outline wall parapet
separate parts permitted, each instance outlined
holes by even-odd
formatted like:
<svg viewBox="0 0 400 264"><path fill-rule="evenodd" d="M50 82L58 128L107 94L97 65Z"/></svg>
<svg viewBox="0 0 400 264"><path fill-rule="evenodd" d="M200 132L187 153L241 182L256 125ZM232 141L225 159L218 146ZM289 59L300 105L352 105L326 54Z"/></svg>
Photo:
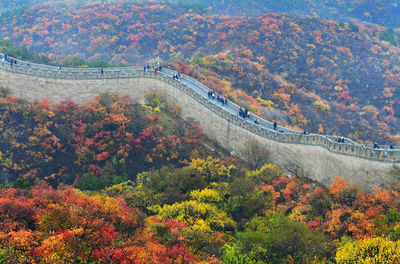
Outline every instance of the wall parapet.
<svg viewBox="0 0 400 264"><path fill-rule="evenodd" d="M99 68L74 69L76 68L62 68L61 71L55 66L43 65L20 61L15 65L11 66L9 62L0 62L0 69L8 72L42 78L77 80L123 79L140 78L152 78L169 84L191 97L199 103L234 125L239 126L252 133L271 140L287 144L299 144L322 147L334 153L366 159L389 163L400 163L400 150L397 148L390 149L384 148L375 148L359 144L349 139L345 138L345 143L336 142L338 137L316 134L304 134L298 131L278 126L277 130L273 130L273 123L269 121L250 113L250 119L244 119L238 116L239 106L231 101L228 101L229 109L225 106L216 103L205 96L211 89L195 79L189 76L183 74L181 80L172 79L172 76L178 73L170 69L163 69L158 75L153 71L144 72L142 67L127 67L105 68L102 74ZM260 123L256 125L252 120L258 119Z"/></svg>

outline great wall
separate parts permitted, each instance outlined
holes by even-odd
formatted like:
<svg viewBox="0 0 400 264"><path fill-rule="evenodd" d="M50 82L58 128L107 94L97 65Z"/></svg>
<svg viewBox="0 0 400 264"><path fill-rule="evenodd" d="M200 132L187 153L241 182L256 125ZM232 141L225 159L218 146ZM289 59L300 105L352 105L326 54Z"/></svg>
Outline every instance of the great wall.
<svg viewBox="0 0 400 264"><path fill-rule="evenodd" d="M208 98L207 94L210 89L191 77L184 75L178 80L171 78L176 72L167 68L156 74L154 71L144 72L142 67L105 68L102 74L99 69L86 69L64 68L60 70L56 66L41 65L19 61L17 65L12 66L6 62L0 62L0 86L9 89L11 95L23 99L32 101L48 98L54 104L67 100L71 100L79 104L85 103L106 92L112 93L117 92L122 95L128 95L138 102L143 101L147 92L156 92L162 94L166 100L180 107L182 118L187 119L191 118L199 122L207 136L234 155L240 155L241 151L250 139L256 140L264 147L270 150L272 154L272 163L289 172L297 173L323 184L327 184L336 176L343 177L351 183L370 191L373 187L390 186L395 180L388 174L393 164L400 164L400 149L396 148L388 149L387 147L375 148L358 144L346 138L344 143L337 142L337 137L315 134L304 134L297 131L279 127L274 131L272 123L250 113L250 119L244 119L238 116L239 106L230 101L224 106ZM259 120L259 124L254 123L255 118Z"/></svg>

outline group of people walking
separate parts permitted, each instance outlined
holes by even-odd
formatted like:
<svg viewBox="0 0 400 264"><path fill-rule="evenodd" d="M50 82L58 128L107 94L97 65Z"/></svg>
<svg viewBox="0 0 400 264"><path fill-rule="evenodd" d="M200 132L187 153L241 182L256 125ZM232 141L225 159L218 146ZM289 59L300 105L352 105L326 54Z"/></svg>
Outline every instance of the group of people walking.
<svg viewBox="0 0 400 264"><path fill-rule="evenodd" d="M228 105L228 101L226 97L221 96L215 93L214 91L210 90L208 93L208 98L211 100L215 100L220 103L222 104L222 106ZM238 113L239 117L240 117L244 119L249 118L250 120L250 116L248 110L249 109L244 109L240 108ZM258 125L260 124L260 121L257 119L256 120L255 118L254 123ZM276 129L276 121L275 123L275 131Z"/></svg>
<svg viewBox="0 0 400 264"><path fill-rule="evenodd" d="M379 149L382 147L376 142L374 142L372 147L374 148L372 149ZM345 138L343 137L341 137L337 139L337 142L340 143L345 143ZM391 150L395 148L393 147L395 146L391 145L387 148L387 150Z"/></svg>
<svg viewBox="0 0 400 264"><path fill-rule="evenodd" d="M157 67L155 67L153 66L154 73L157 74L159 72L161 72L163 67L161 65ZM145 73L151 70L151 69L150 65L144 65L143 67L144 73Z"/></svg>
<svg viewBox="0 0 400 264"><path fill-rule="evenodd" d="M221 106L227 105L227 99L219 95L218 94L216 99L218 103L219 102L223 105Z"/></svg>
<svg viewBox="0 0 400 264"><path fill-rule="evenodd" d="M222 104L222 106L227 105L228 103L227 99L219 95L215 95L217 94L213 91L209 91L208 94L208 98L212 100L216 100L218 102Z"/></svg>
<svg viewBox="0 0 400 264"><path fill-rule="evenodd" d="M238 113L240 117L242 117L244 119L249 118L248 110L246 109L244 109L240 108L239 111L239 113Z"/></svg>
<svg viewBox="0 0 400 264"><path fill-rule="evenodd" d="M345 141L344 137L340 137L342 138L338 138L337 141L339 143L345 143Z"/></svg>
<svg viewBox="0 0 400 264"><path fill-rule="evenodd" d="M173 79L176 80L174 79L179 80L182 76L182 75L179 71L177 74L173 75Z"/></svg>
<svg viewBox="0 0 400 264"><path fill-rule="evenodd" d="M14 57L10 56L9 56L5 54L6 55L2 56L0 55L2 57L1 60L3 64L6 62L10 63L11 68L14 64L17 64L17 60Z"/></svg>

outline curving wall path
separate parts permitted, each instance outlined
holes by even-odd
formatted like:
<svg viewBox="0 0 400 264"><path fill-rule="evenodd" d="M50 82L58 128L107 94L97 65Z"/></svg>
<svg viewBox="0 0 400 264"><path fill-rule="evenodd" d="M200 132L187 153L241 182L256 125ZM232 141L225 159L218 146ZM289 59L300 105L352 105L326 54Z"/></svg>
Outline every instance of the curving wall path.
<svg viewBox="0 0 400 264"><path fill-rule="evenodd" d="M328 183L336 176L341 176L350 182L369 190L375 187L391 185L394 181L388 174L393 163L400 163L400 149L387 150L387 148L375 149L371 147L360 145L348 139L343 143L337 143L337 137L312 134L305 135L294 130L278 127L277 131L273 131L273 124L250 113L250 119L244 120L237 115L239 107L231 102L223 106L215 101L208 98L207 93L211 90L189 76L183 75L179 80L175 80L171 77L175 71L165 69L157 74L153 71L144 73L142 68L131 67L121 68L106 68L102 75L99 69L75 69L65 68L60 71L55 66L40 65L18 61L17 65L12 66L6 62L0 62L0 86L9 88L11 95L28 100L37 100L47 98L56 103L69 99L79 104L89 101L104 92L117 92L123 95L128 95L136 101L143 101L146 94L151 91L159 93L165 96L166 100L181 107L181 114L184 119L192 118L198 121L203 128L206 135L227 150L239 154L249 139L254 139L272 152L273 163L290 172L297 173L324 184ZM255 119L260 121L259 126L254 123Z"/></svg>

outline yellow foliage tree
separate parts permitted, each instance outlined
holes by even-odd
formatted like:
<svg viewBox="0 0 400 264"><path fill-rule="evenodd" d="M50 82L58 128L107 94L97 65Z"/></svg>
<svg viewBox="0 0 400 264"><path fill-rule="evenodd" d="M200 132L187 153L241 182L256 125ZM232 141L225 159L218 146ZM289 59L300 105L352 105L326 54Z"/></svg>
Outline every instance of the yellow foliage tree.
<svg viewBox="0 0 400 264"><path fill-rule="evenodd" d="M368 264L379 264L400 263L400 241L391 241L389 238L377 237L375 238L364 239L359 241L349 242L343 245L337 250L336 257L336 262L339 264L345 264L350 263L355 264L359 263Z"/></svg>
<svg viewBox="0 0 400 264"><path fill-rule="evenodd" d="M231 166L227 166L224 161L218 158L213 158L209 155L206 160L200 158L194 159L191 161L190 166L191 168L196 170L200 172L202 176L206 178L208 180L214 180L219 179L223 177L230 177L230 172L233 167Z"/></svg>

